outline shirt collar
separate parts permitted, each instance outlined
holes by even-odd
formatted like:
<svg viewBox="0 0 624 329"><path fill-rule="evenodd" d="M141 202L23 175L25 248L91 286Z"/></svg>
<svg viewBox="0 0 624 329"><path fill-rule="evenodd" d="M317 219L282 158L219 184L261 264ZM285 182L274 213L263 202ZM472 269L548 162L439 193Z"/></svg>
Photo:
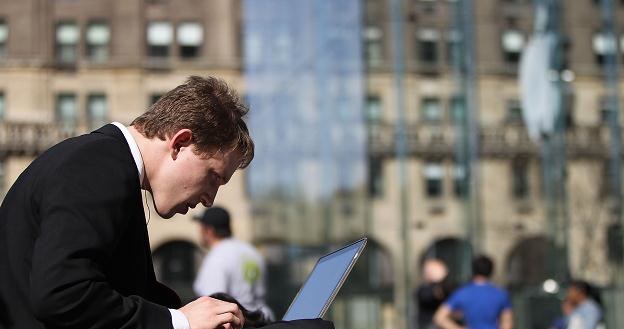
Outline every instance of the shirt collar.
<svg viewBox="0 0 624 329"><path fill-rule="evenodd" d="M111 123L121 130L130 148L131 153L134 159L138 172L140 180L141 185L143 184L144 176L145 176L144 169L144 165L140 151L138 145L133 137L127 127L122 124L118 122L113 122Z"/></svg>

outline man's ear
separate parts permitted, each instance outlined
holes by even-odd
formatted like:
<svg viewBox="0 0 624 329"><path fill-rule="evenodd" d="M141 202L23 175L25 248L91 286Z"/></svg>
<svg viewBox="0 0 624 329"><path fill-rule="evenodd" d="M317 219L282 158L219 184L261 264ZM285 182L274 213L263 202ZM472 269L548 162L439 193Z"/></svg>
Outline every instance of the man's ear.
<svg viewBox="0 0 624 329"><path fill-rule="evenodd" d="M171 155L174 160L177 158L178 154L183 147L189 147L192 143L192 131L189 129L181 129L176 133L169 139L168 144L169 151Z"/></svg>

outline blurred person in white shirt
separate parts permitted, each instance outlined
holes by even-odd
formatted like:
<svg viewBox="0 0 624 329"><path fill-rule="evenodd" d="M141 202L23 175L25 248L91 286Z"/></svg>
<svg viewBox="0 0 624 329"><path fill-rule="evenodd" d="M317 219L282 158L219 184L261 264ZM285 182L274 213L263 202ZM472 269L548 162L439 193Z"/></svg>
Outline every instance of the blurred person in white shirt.
<svg viewBox="0 0 624 329"><path fill-rule="evenodd" d="M205 210L203 214L195 218L200 224L201 240L203 245L209 249L203 260L202 264L194 283L193 287L196 294L202 296L207 296L217 293L225 293L231 296L249 310L260 310L268 321L273 320L273 313L266 304L265 299L266 288L265 283L265 263L261 254L250 244L233 238L230 222L230 215L226 209L219 207L213 207Z"/></svg>

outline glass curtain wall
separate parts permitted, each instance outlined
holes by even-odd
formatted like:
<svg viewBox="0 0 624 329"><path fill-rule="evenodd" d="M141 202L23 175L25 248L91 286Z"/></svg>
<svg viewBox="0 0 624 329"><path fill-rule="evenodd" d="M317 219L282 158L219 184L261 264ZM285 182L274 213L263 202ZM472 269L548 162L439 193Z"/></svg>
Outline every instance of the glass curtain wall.
<svg viewBox="0 0 624 329"><path fill-rule="evenodd" d="M266 0L260 1L244 0L243 7L244 72L247 102L251 108L249 124L256 146L254 165L247 173L246 182L252 205L253 226L256 243L265 248L270 269L274 275L269 284L268 298L280 318L316 260L320 255L367 234L367 154L362 33L362 3L358 0L337 1L329 0ZM392 293L391 282L387 274L388 252L373 243L363 258L368 267L358 265L353 274L354 278L346 284L328 316L345 328L378 328L382 322L381 313Z"/></svg>

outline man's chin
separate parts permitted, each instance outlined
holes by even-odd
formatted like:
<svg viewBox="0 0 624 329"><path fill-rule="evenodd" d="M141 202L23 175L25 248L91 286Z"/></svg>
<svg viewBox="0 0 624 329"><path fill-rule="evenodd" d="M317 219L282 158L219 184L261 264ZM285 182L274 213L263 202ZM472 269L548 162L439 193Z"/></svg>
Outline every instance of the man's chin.
<svg viewBox="0 0 624 329"><path fill-rule="evenodd" d="M161 217L164 219L170 219L176 215L177 214L184 215L188 212L188 208L181 208L185 210L172 209L167 212L163 213L161 213L157 208L156 211L160 217Z"/></svg>
<svg viewBox="0 0 624 329"><path fill-rule="evenodd" d="M175 214L176 213L172 213L162 214L158 213L161 218L166 219L171 219Z"/></svg>
<svg viewBox="0 0 624 329"><path fill-rule="evenodd" d="M173 217L176 214L174 210L172 209L165 213L160 210L159 209L156 205L154 201L153 204L155 212L162 218L165 219L169 219Z"/></svg>

